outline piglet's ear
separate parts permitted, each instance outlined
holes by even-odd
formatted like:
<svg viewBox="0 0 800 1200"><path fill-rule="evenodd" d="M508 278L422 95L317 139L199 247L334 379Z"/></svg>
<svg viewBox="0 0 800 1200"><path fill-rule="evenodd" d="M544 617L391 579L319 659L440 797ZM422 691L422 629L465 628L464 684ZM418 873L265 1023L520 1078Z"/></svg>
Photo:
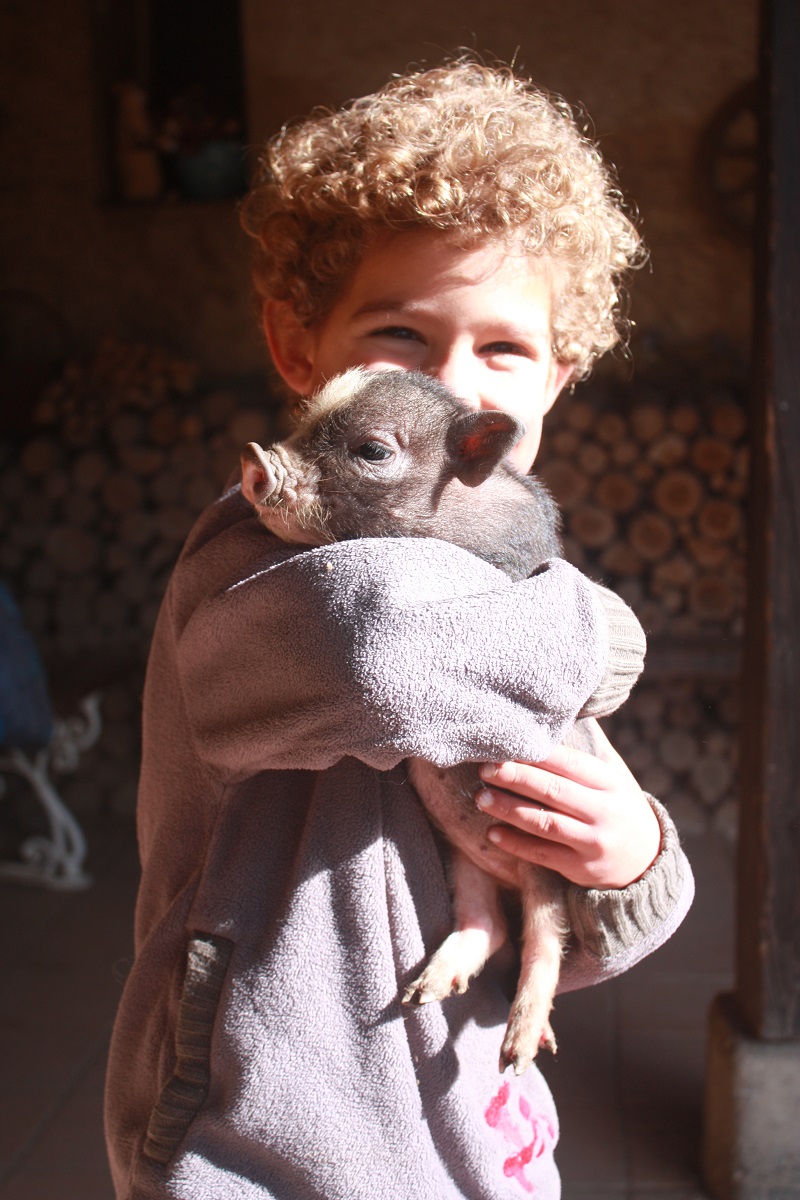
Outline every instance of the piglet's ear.
<svg viewBox="0 0 800 1200"><path fill-rule="evenodd" d="M457 477L468 486L476 486L484 482L499 463L525 433L525 426L514 417L504 412L488 410L469 412L460 415L451 427L448 439L448 447Z"/></svg>

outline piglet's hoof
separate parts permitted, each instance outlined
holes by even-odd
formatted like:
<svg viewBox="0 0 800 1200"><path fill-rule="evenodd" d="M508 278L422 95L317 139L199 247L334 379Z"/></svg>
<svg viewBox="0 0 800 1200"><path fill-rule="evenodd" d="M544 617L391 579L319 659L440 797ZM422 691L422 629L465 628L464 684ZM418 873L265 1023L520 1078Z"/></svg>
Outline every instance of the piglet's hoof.
<svg viewBox="0 0 800 1200"><path fill-rule="evenodd" d="M462 994L468 990L469 976L462 973L453 974L452 970L436 970L435 958L422 975L405 989L402 999L403 1004L417 1006L442 1000L455 993Z"/></svg>
<svg viewBox="0 0 800 1200"><path fill-rule="evenodd" d="M402 997L402 1004L410 1006L420 1006L438 999L432 993L426 992L418 985L413 984L406 988Z"/></svg>
<svg viewBox="0 0 800 1200"><path fill-rule="evenodd" d="M554 1056L557 1051L557 1043L551 1026L548 1020L537 1040L530 1036L527 1030L516 1028L512 1024L507 1031L500 1054L499 1069L501 1075L510 1065L517 1076L523 1074L534 1060L540 1048L548 1049Z"/></svg>

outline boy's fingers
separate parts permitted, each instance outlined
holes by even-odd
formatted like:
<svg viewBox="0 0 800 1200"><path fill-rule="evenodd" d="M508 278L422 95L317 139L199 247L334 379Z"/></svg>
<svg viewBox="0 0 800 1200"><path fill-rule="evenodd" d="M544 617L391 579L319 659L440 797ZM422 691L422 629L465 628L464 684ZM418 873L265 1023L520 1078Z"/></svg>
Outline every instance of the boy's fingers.
<svg viewBox="0 0 800 1200"><path fill-rule="evenodd" d="M508 827L495 827L489 831L490 840L506 852L533 865L543 867L558 873L568 881L586 888L623 888L630 880L620 879L615 881L609 877L609 868L602 859L585 858L568 845L529 835Z"/></svg>
<svg viewBox="0 0 800 1200"><path fill-rule="evenodd" d="M488 834L490 840L500 848L518 858L537 866L542 866L557 872L569 879L575 865L575 856L572 851L557 841L551 841L508 827L493 827Z"/></svg>
<svg viewBox="0 0 800 1200"><path fill-rule="evenodd" d="M550 843L556 843L572 847L576 847L589 840L587 828L564 814L534 801L522 801L509 794L482 788L475 797L478 807L492 817L509 824L526 836L532 836Z"/></svg>
<svg viewBox="0 0 800 1200"><path fill-rule="evenodd" d="M518 779L524 783L527 768L539 768L589 786L603 786L595 781L604 781L608 775L608 765L605 760L584 751L565 746L553 747L547 757L535 763L508 762L481 765L481 777L488 781L492 768L502 773L503 783L514 782ZM491 782L496 783L493 776Z"/></svg>
<svg viewBox="0 0 800 1200"><path fill-rule="evenodd" d="M584 790L599 791L607 789L611 782L609 766L587 754L568 748L560 747L539 764L507 763L482 765L479 772L483 782L494 788L505 789L517 796L547 805L567 815L582 817L586 815L592 799Z"/></svg>

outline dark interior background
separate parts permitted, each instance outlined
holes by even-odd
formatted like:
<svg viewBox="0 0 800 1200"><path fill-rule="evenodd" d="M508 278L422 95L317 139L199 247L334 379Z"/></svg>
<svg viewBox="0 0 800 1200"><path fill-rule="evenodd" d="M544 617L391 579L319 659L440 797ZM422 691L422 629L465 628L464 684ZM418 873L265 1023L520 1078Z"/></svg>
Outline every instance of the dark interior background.
<svg viewBox="0 0 800 1200"><path fill-rule="evenodd" d="M12 589L46 661L56 702L64 711L90 686L104 689L105 732L77 780L63 787L82 812L130 808L135 784L139 693L147 643L168 572L194 516L222 486L245 440L268 437L276 418L248 280L248 246L238 226L237 201L262 139L316 103L335 105L366 92L411 64L433 64L462 46L515 63L541 84L583 107L639 218L652 257L633 287L633 361L618 355L551 415L540 459L564 510L567 553L623 593L641 614L653 644L646 677L614 731L640 777L690 826L734 820L735 681L742 621L751 309L751 233L755 134L751 87L756 73L757 9L754 0L628 4L621 0L441 1L377 7L359 0L309 0L281 7L256 0L8 0L0 13L0 251L4 270L0 295L0 575Z"/></svg>

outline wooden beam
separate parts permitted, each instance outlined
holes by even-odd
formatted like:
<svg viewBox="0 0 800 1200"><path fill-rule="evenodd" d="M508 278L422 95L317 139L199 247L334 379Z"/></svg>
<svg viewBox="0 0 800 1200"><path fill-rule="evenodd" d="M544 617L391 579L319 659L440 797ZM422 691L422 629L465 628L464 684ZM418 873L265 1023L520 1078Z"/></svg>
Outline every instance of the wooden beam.
<svg viewBox="0 0 800 1200"><path fill-rule="evenodd" d="M753 437L748 614L744 648L742 733L741 806L738 871L737 1004L750 1036L767 1040L800 1039L800 146L800 0L766 0L762 7L763 165L761 173L764 191L760 208L755 337L756 385Z"/></svg>

